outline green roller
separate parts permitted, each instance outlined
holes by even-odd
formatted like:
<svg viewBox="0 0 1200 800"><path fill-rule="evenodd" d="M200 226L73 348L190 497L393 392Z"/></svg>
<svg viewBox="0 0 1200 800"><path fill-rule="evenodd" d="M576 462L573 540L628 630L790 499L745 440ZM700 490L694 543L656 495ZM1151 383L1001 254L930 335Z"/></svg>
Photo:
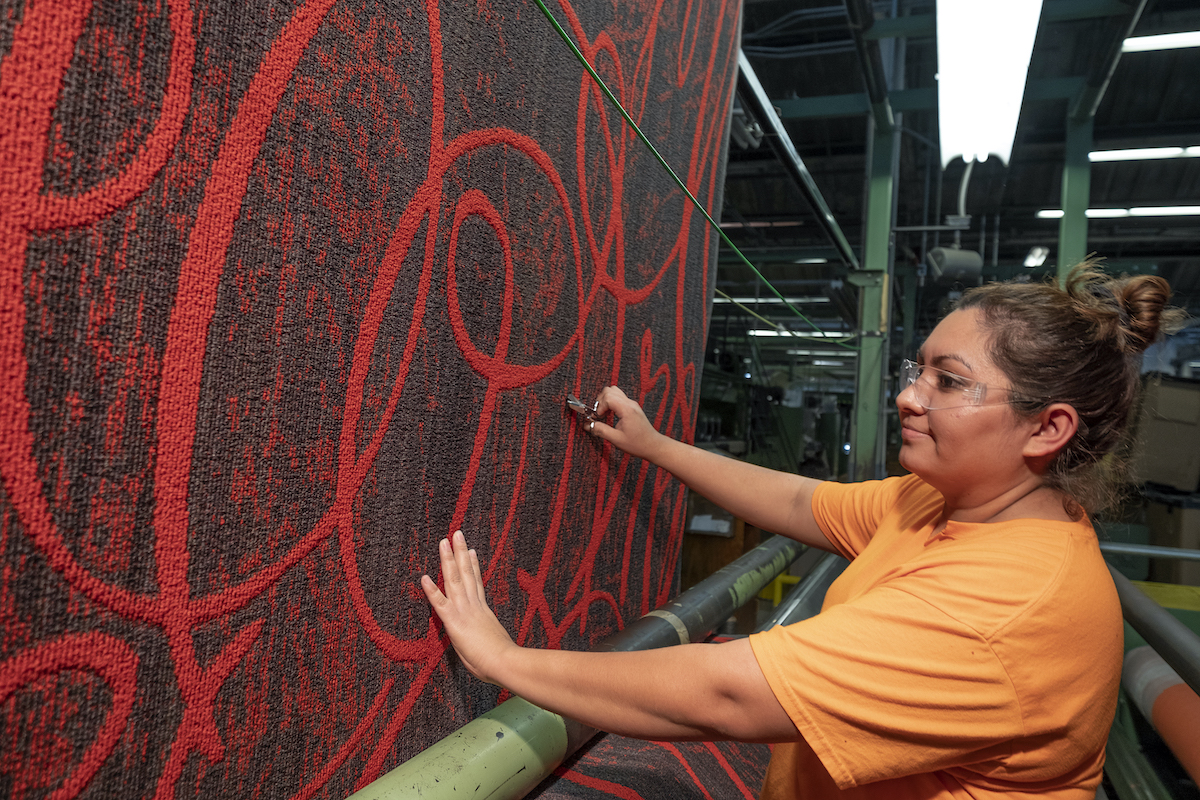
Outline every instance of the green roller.
<svg viewBox="0 0 1200 800"><path fill-rule="evenodd" d="M351 796L351 800L408 800L412 798L427 800L445 799L522 798L539 783L568 755L568 737L566 725L561 716L545 711L519 698L512 698L474 720Z"/></svg>

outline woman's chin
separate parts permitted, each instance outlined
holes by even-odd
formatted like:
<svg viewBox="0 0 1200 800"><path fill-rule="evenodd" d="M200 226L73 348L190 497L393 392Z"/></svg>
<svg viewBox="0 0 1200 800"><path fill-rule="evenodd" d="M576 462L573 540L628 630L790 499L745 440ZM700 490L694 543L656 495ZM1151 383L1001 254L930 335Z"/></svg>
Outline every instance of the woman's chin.
<svg viewBox="0 0 1200 800"><path fill-rule="evenodd" d="M911 450L911 445L902 444L898 454L898 462L907 472L921 476L919 460L915 458Z"/></svg>

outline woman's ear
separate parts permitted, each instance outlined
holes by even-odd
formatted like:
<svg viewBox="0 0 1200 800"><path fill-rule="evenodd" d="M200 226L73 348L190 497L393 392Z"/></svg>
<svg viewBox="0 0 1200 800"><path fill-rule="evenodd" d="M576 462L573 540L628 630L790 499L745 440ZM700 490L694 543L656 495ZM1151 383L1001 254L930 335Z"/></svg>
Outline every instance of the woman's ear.
<svg viewBox="0 0 1200 800"><path fill-rule="evenodd" d="M1079 418L1077 411L1071 405L1064 403L1054 403L1040 412L1034 420L1038 423L1027 440L1023 453L1027 457L1038 459L1048 459L1053 457L1068 443L1078 430Z"/></svg>

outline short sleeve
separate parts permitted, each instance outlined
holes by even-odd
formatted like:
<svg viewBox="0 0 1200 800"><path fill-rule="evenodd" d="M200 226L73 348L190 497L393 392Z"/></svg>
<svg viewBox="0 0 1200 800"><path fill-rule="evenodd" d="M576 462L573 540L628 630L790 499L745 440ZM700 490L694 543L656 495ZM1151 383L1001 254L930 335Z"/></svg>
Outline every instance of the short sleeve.
<svg viewBox="0 0 1200 800"><path fill-rule="evenodd" d="M861 553L879 528L885 516L895 508L906 494L923 492L940 503L940 496L917 477L912 475L854 483L823 482L814 493L812 503L814 518L822 531L843 556L851 560Z"/></svg>
<svg viewBox="0 0 1200 800"><path fill-rule="evenodd" d="M843 789L875 781L1005 758L1013 738L1023 734L1017 695L1000 661L982 635L903 589L881 587L853 601L830 608L811 619L750 636L754 654L775 695L839 787Z"/></svg>

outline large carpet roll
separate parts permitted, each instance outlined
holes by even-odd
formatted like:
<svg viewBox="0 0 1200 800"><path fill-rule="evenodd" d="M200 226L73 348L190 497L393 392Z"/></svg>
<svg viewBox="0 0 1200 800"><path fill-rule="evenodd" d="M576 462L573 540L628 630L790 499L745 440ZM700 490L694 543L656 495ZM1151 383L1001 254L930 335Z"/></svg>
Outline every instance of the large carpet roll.
<svg viewBox="0 0 1200 800"><path fill-rule="evenodd" d="M607 450L582 433L563 405L568 391L587 398L612 382L639 398L660 430L688 440L695 414L716 248L708 225L607 104L535 4L507 0L17 0L0 13L0 793L11 798L333 798L345 796L495 704L498 692L469 678L447 648L416 581L436 568L436 541L460 526L479 550L497 612L523 644L584 649L674 593L685 490L666 473ZM719 210L736 54L738 2L553 3L552 9L702 203Z"/></svg>

